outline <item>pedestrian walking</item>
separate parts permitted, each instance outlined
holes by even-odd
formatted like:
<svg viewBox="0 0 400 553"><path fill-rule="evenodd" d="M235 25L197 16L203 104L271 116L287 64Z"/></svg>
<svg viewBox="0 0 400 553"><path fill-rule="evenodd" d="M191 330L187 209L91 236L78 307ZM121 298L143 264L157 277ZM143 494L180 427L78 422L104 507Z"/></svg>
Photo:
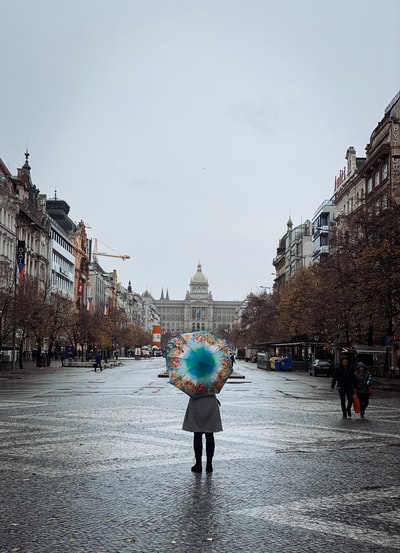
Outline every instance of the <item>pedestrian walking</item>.
<svg viewBox="0 0 400 553"><path fill-rule="evenodd" d="M98 368L99 368L101 372L103 369L102 370L101 359L101 354L99 353L97 353L95 358L95 362L94 369L96 373L97 369Z"/></svg>
<svg viewBox="0 0 400 553"><path fill-rule="evenodd" d="M212 463L215 447L214 433L219 432L223 430L219 406L219 400L214 395L197 398L190 398L188 404L183 423L182 429L194 433L193 441L193 445L195 457L195 465L191 467L192 472L201 473L202 471L203 435L205 433L206 457L206 472L209 473L213 472L213 467Z"/></svg>
<svg viewBox="0 0 400 553"><path fill-rule="evenodd" d="M372 375L367 369L363 362L358 362L355 374L355 391L359 400L360 404L360 417L364 419L365 412L368 406L369 402L370 391L370 387L372 380Z"/></svg>
<svg viewBox="0 0 400 553"><path fill-rule="evenodd" d="M343 356L340 360L340 364L335 367L331 385L332 391L337 384L341 405L343 415L343 419L351 418L352 414L351 409L353 401L354 389L354 382L355 378L354 373L354 369L350 365L348 357Z"/></svg>

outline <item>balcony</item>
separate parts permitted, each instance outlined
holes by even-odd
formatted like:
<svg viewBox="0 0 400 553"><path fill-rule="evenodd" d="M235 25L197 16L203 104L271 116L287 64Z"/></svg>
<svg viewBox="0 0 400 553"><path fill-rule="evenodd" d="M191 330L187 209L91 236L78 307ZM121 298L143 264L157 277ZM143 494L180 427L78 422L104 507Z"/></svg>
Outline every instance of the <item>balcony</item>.
<svg viewBox="0 0 400 553"><path fill-rule="evenodd" d="M314 250L312 254L312 258L314 261L323 255L325 255L329 254L330 249L328 245L322 245L324 246L320 246Z"/></svg>
<svg viewBox="0 0 400 553"><path fill-rule="evenodd" d="M332 199L330 199L322 202L319 207L315 210L313 219L315 219L319 215L326 212L329 213L331 212L331 209L327 209L328 207L334 209L335 205Z"/></svg>

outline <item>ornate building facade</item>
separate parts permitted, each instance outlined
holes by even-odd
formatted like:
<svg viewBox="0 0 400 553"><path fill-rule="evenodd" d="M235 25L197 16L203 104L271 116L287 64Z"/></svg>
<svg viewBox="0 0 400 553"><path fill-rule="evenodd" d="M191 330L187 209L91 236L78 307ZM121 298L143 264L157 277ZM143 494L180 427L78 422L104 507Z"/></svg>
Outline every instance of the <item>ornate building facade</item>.
<svg viewBox="0 0 400 553"><path fill-rule="evenodd" d="M209 288L208 280L203 272L201 264L199 263L196 271L190 281L189 290L183 300L171 300L167 291L165 298L162 291L160 300L152 300L160 314L160 318L162 334L172 336L182 332L190 332L200 330L206 330L212 333L228 339L235 319L235 314L240 307L242 302L234 301L215 301Z"/></svg>
<svg viewBox="0 0 400 553"><path fill-rule="evenodd" d="M65 294L73 300L76 312L87 308L87 291L89 275L89 247L85 224L82 220L77 224L69 217L70 205L65 201L60 199L56 197L46 200L46 208L51 220L52 232L51 248L53 253L52 274L52 283L58 282L57 290Z"/></svg>
<svg viewBox="0 0 400 553"><path fill-rule="evenodd" d="M6 285L6 281L12 275L11 282L15 277L15 271L18 255L18 265L23 267L23 273L37 279L39 286L45 288L48 279L49 263L48 259L50 223L46 210L45 199L36 186L31 181L31 168L29 164L29 154L26 150L24 165L18 171L16 176L12 175L4 163L0 159L0 223L1 233L0 256L0 268L2 285Z"/></svg>
<svg viewBox="0 0 400 553"><path fill-rule="evenodd" d="M287 283L297 270L308 267L312 261L313 244L312 243L312 226L309 220L293 228L293 223L290 217L287 223L287 230L285 234L279 241L276 257L273 259L272 263L275 269L274 292L281 293Z"/></svg>

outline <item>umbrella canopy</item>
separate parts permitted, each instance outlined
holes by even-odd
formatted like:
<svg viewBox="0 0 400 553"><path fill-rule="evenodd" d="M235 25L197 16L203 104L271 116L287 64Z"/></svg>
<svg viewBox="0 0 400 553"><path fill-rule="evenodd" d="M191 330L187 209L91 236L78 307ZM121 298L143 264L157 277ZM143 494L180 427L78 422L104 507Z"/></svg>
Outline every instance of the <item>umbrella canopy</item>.
<svg viewBox="0 0 400 553"><path fill-rule="evenodd" d="M193 398L208 396L219 393L232 371L232 364L227 343L205 331L199 331L190 333L181 334L172 344L166 355L166 362L169 373L169 382Z"/></svg>

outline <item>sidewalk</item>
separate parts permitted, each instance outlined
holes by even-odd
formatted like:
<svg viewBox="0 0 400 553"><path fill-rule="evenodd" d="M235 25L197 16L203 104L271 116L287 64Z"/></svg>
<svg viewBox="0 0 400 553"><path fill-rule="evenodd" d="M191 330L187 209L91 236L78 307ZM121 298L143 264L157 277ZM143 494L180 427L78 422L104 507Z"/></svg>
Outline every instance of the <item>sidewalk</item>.
<svg viewBox="0 0 400 553"><path fill-rule="evenodd" d="M375 377L377 378L373 378L371 389L378 389L388 391L400 391L400 379L393 379L381 378Z"/></svg>
<svg viewBox="0 0 400 553"><path fill-rule="evenodd" d="M23 367L21 370L18 364L14 370L10 367L0 367L0 378L20 378L25 375L30 375L56 372L59 368L82 368L93 369L94 361L81 361L75 360L70 364L65 360L63 366L61 360L53 360L49 366L37 367L36 362L28 360L23 362ZM123 358L116 361L117 360L111 359L106 363L102 359L102 364L104 369L110 368L122 365Z"/></svg>
<svg viewBox="0 0 400 553"><path fill-rule="evenodd" d="M42 373L50 373L54 372L59 368L61 368L61 361L54 361L50 366L42 367L38 367L35 362L31 361L24 361L22 370L19 368L19 364L14 370L10 367L0 367L0 378L20 378L25 375L37 374Z"/></svg>

